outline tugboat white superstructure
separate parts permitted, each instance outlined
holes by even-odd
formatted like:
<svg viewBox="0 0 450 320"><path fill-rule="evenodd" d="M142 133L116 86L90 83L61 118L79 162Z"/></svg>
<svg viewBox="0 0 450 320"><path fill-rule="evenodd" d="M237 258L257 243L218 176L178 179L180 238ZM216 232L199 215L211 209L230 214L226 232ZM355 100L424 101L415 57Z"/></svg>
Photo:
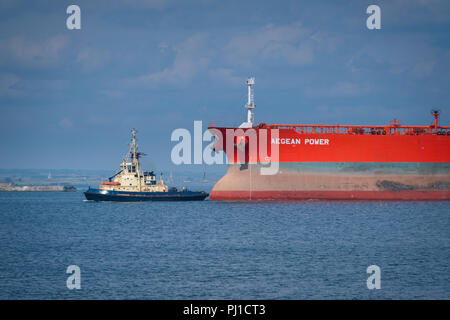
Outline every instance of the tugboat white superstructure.
<svg viewBox="0 0 450 320"><path fill-rule="evenodd" d="M169 188L161 178L157 181L154 172L142 172L139 159L146 154L137 151L138 147L136 141L136 130L132 129L132 138L129 151L128 156L124 158L120 166L120 171L113 176L109 178L107 182L103 182L98 189L89 188L84 194L88 200L105 201L160 201L164 200L169 201L203 200L209 195L205 192L201 191L189 191L185 189L179 191L175 188Z"/></svg>

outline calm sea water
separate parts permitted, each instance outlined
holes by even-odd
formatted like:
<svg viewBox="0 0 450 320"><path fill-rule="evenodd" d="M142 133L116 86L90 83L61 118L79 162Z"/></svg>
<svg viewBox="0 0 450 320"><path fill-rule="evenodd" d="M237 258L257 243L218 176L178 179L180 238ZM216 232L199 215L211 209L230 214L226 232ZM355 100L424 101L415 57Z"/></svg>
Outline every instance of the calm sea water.
<svg viewBox="0 0 450 320"><path fill-rule="evenodd" d="M244 203L216 202L106 203L84 202L82 193L12 193L0 192L0 299L413 299L450 299L450 202L334 202ZM81 270L81 290L69 290L66 286L66 267L77 264ZM366 267L375 264L381 268L381 290L368 290Z"/></svg>

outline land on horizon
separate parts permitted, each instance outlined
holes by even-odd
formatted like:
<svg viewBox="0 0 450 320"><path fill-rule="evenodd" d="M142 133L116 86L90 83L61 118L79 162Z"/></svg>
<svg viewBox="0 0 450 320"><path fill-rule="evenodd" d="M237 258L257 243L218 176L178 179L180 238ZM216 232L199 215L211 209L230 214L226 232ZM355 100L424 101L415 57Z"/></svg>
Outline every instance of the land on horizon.
<svg viewBox="0 0 450 320"><path fill-rule="evenodd" d="M0 169L0 183L11 183L17 186L51 186L58 185L62 186L67 185L73 186L81 190L90 186L97 186L103 182L108 180L116 171L112 170L78 169L3 169ZM223 173L217 170L209 170L207 168L203 170L187 170L155 171L159 179L161 172L163 178L168 185L175 186L197 187L201 186L210 187L218 180L220 179Z"/></svg>

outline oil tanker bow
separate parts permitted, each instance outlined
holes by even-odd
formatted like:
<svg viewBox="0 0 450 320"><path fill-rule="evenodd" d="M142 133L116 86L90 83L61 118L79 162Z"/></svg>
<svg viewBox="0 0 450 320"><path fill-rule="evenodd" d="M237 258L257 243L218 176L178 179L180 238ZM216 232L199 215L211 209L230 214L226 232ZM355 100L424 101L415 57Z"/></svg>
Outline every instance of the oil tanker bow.
<svg viewBox="0 0 450 320"><path fill-rule="evenodd" d="M405 126L395 119L388 125L367 126L349 125L259 124L254 124L254 105L253 97L254 77L247 80L248 87L247 120L239 128L210 126L209 130L215 136L214 151L225 151L229 163L226 175L219 180L211 191L210 200L288 200L292 199L359 200L450 200L450 127L439 125L439 111L433 110L434 121L431 125L421 126ZM268 166L277 167L275 173L263 173Z"/></svg>

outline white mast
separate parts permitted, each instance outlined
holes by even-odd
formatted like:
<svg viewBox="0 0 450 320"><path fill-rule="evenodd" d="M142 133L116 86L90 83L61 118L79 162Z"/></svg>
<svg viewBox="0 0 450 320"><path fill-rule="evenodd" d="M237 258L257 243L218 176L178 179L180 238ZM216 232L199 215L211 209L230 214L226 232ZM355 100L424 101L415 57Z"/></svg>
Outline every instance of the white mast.
<svg viewBox="0 0 450 320"><path fill-rule="evenodd" d="M140 154L137 153L136 135L137 131L137 130L133 128L132 131L132 140L131 147L132 151L129 152L132 154L132 166L135 166L135 170L137 174L138 182L138 191L141 191L141 182L140 167L139 158Z"/></svg>
<svg viewBox="0 0 450 320"><path fill-rule="evenodd" d="M247 121L241 124L239 128L249 128L253 127L254 117L254 110L255 106L254 101L254 92L255 78L253 77L249 77L246 82L248 87L248 101L246 105L244 106L247 108L248 112L247 117Z"/></svg>

